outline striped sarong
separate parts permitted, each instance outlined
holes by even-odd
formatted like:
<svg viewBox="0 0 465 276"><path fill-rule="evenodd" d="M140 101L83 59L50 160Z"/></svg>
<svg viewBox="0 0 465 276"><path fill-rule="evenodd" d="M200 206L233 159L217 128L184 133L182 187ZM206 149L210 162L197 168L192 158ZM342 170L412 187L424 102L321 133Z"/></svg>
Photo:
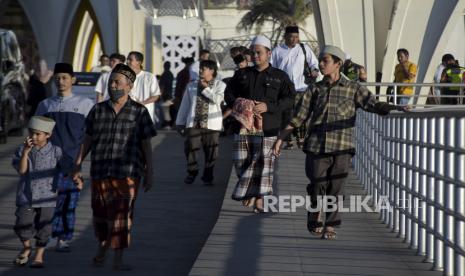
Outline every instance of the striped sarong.
<svg viewBox="0 0 465 276"><path fill-rule="evenodd" d="M129 178L122 179L109 178L101 180L92 180L92 199L93 221L95 233L97 238L100 242L104 241L108 241L112 249L120 249L127 248L130 243L130 233L133 217L133 210L139 184L139 181Z"/></svg>
<svg viewBox="0 0 465 276"><path fill-rule="evenodd" d="M268 137L248 135L236 135L234 136L233 153L233 161L238 179L238 181L232 195L232 199L237 200L242 200L260 196L271 195L273 191L272 184L273 184L274 164L276 158L272 153L273 146L277 138L276 136L272 137Z"/></svg>

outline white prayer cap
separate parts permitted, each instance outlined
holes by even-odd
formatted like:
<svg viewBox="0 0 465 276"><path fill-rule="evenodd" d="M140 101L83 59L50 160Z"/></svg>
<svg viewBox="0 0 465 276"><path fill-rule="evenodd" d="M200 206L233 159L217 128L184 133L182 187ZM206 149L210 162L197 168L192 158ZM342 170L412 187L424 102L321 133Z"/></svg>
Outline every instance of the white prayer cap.
<svg viewBox="0 0 465 276"><path fill-rule="evenodd" d="M258 45L264 46L265 47L271 50L271 44L270 40L266 37L262 35L259 35L252 39L251 46Z"/></svg>
<svg viewBox="0 0 465 276"><path fill-rule="evenodd" d="M41 116L32 116L30 120L28 126L28 128L45 132L51 134L55 125L55 121L52 119L47 117Z"/></svg>
<svg viewBox="0 0 465 276"><path fill-rule="evenodd" d="M343 62L344 62L346 57L346 53L339 48L339 47L331 45L326 45L323 50L324 51L320 52L320 58L322 58L325 54L329 54L337 57Z"/></svg>

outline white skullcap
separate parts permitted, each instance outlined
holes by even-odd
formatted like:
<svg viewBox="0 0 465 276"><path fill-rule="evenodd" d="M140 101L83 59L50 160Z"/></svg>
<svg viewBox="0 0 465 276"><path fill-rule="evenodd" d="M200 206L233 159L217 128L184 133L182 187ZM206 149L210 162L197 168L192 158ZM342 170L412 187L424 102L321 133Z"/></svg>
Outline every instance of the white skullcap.
<svg viewBox="0 0 465 276"><path fill-rule="evenodd" d="M28 128L45 132L51 134L55 125L55 121L52 119L47 117L41 116L32 116L30 120L28 126Z"/></svg>
<svg viewBox="0 0 465 276"><path fill-rule="evenodd" d="M270 40L266 37L262 35L259 35L252 39L251 46L258 45L264 46L265 47L271 50L271 44Z"/></svg>

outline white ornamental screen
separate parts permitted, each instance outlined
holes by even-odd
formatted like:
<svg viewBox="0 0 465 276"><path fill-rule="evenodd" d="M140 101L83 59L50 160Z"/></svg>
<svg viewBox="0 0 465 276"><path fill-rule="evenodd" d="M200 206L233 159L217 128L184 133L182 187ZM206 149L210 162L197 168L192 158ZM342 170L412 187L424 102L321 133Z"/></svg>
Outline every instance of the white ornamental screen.
<svg viewBox="0 0 465 276"><path fill-rule="evenodd" d="M190 36L184 36L166 35L162 37L162 50L163 58L164 62L169 61L171 64L171 72L176 76L178 72L184 68L184 63L182 63L181 58L186 57L193 57L197 59L199 50L198 43L198 37Z"/></svg>

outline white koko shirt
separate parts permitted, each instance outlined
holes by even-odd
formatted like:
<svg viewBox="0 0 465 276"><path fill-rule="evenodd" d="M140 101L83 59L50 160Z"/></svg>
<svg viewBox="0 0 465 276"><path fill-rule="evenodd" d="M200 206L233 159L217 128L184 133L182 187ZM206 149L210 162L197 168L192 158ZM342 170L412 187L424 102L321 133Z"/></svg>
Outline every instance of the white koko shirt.
<svg viewBox="0 0 465 276"><path fill-rule="evenodd" d="M301 92L305 91L308 86L305 82L305 79L303 74L304 70L304 54L302 50L302 47L298 44L292 48L289 48L286 44L282 44L273 49L270 63L274 67L282 70L286 72L291 80L294 84L296 91ZM314 69L318 69L318 61L315 55L308 45L304 44L306 52L306 61L312 70Z"/></svg>
<svg viewBox="0 0 465 276"><path fill-rule="evenodd" d="M136 101L142 102L153 96L160 96L161 92L157 81L155 75L149 72L145 71L140 71L136 76L136 80L135 80L133 89L129 93L130 97ZM148 110L153 122L155 123L155 117L154 110L155 103L145 104L145 106Z"/></svg>

